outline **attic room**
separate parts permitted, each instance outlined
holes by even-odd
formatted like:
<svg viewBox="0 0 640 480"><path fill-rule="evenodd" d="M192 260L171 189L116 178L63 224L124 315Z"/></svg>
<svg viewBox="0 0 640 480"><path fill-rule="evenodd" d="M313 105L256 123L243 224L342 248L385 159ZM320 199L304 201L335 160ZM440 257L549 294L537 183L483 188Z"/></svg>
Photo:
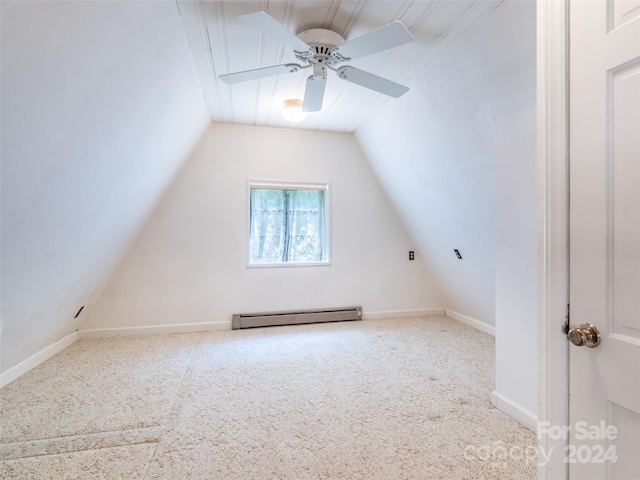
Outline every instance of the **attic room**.
<svg viewBox="0 0 640 480"><path fill-rule="evenodd" d="M568 3L505 0L383 1L1 1L1 205L0 470L2 478L588 478L606 478L600 465L588 462L566 468L564 449L581 444L578 437L553 435L553 427L604 422L617 430L618 442L603 438L612 478L628 478L640 468L632 447L640 437L640 375L629 365L640 365L638 315L627 315L640 288L634 268L640 227L625 211L640 202L634 155L640 154L638 137L640 9L627 2L583 2L569 14ZM261 255L275 224L259 224L257 204L271 202L281 191L286 199L321 198L314 209L315 260L280 260L271 264ZM586 82L597 62L590 53L603 17L617 43L609 108L620 130L568 121L570 104L575 118L593 118L585 101L606 88ZM266 312L331 313L335 309L356 311L355 321L302 320L290 325L236 329L235 318ZM609 184L599 162L572 164L567 151L595 157L601 144L585 147L602 130L616 139L608 158L618 166ZM614 376L622 394L604 398L608 414L568 393L605 385ZM321 34L338 39L319 66L295 45ZM616 278L612 287L587 283L594 275L578 268L598 254L604 259L596 265ZM595 384L569 383L594 355L616 375L597 367ZM283 106L295 100L310 111L297 123L283 117ZM608 324L586 325L588 312L614 304ZM616 227L606 221L602 198L610 198ZM569 24L572 32L572 63L567 62ZM289 226L289 207L277 207ZM607 254L607 237L620 247Z"/></svg>

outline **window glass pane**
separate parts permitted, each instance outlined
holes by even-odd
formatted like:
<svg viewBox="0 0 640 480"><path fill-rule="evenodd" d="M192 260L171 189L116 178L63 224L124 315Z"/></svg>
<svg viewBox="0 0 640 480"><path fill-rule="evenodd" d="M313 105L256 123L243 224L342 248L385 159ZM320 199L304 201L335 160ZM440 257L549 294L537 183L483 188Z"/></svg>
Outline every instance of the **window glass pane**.
<svg viewBox="0 0 640 480"><path fill-rule="evenodd" d="M327 261L325 202L326 192L322 190L250 188L250 229L249 252L250 264L291 263L310 263Z"/></svg>

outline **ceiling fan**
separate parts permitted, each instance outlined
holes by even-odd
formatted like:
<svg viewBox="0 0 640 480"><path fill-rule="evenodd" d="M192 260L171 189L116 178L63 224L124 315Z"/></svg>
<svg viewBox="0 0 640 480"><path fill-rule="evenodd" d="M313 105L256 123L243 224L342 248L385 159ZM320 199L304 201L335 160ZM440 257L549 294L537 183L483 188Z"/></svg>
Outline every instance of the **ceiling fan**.
<svg viewBox="0 0 640 480"><path fill-rule="evenodd" d="M290 63L221 75L218 77L228 85L312 68L312 74L307 79L302 109L306 112L321 111L327 77L327 69L336 72L338 77L347 81L396 98L406 93L410 88L381 77L348 65L342 65L348 61L402 45L414 40L413 36L400 21L394 21L376 30L346 42L339 34L331 30L319 28L306 30L296 36L262 10L254 13L243 15L238 17L245 23L282 44L292 46L296 57L302 64Z"/></svg>

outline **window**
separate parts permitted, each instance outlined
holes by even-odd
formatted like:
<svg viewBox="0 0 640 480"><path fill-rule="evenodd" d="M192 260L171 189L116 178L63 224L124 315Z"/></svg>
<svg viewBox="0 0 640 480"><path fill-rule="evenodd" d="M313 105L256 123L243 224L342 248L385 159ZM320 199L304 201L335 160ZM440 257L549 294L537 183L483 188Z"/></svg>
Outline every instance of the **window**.
<svg viewBox="0 0 640 480"><path fill-rule="evenodd" d="M329 265L329 184L296 184L257 182L252 181L249 184L249 227L248 266L270 266Z"/></svg>

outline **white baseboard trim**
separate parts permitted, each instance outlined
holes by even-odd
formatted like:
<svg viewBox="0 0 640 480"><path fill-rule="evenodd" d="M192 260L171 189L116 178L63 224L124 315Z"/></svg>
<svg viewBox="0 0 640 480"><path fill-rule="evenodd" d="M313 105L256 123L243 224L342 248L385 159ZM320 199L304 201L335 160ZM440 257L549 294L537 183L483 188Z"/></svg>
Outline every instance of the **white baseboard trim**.
<svg viewBox="0 0 640 480"><path fill-rule="evenodd" d="M119 336L141 336L163 334L188 333L207 331L223 331L232 329L232 321L220 321L218 322L210 322L145 326L129 327L117 327L90 329L82 329L78 330L78 339L82 340L88 339L118 337ZM363 320L367 320L421 316L445 315L445 308L440 309L416 310L397 311L368 312L363 312Z"/></svg>
<svg viewBox="0 0 640 480"><path fill-rule="evenodd" d="M99 328L97 329L82 329L77 332L80 340L88 339L118 337L119 336L142 336L164 334L189 333L207 331L212 331L231 330L232 325L231 320L227 321L177 324L128 327Z"/></svg>
<svg viewBox="0 0 640 480"><path fill-rule="evenodd" d="M18 378L58 353L79 340L78 332L74 332L66 336L54 343L46 347L14 366L4 372L0 373L0 388L1 388Z"/></svg>
<svg viewBox="0 0 640 480"><path fill-rule="evenodd" d="M450 309L446 309L446 316L467 324L479 330L489 334L495 337L495 327L470 317L461 314Z"/></svg>
<svg viewBox="0 0 640 480"><path fill-rule="evenodd" d="M531 430L537 433L537 416L533 413L510 399L495 391L491 392L491 401L494 406L520 423Z"/></svg>
<svg viewBox="0 0 640 480"><path fill-rule="evenodd" d="M362 320L368 320L384 319L395 318L425 316L445 316L445 308L436 309L414 310L387 311L375 312L369 312L363 311Z"/></svg>

